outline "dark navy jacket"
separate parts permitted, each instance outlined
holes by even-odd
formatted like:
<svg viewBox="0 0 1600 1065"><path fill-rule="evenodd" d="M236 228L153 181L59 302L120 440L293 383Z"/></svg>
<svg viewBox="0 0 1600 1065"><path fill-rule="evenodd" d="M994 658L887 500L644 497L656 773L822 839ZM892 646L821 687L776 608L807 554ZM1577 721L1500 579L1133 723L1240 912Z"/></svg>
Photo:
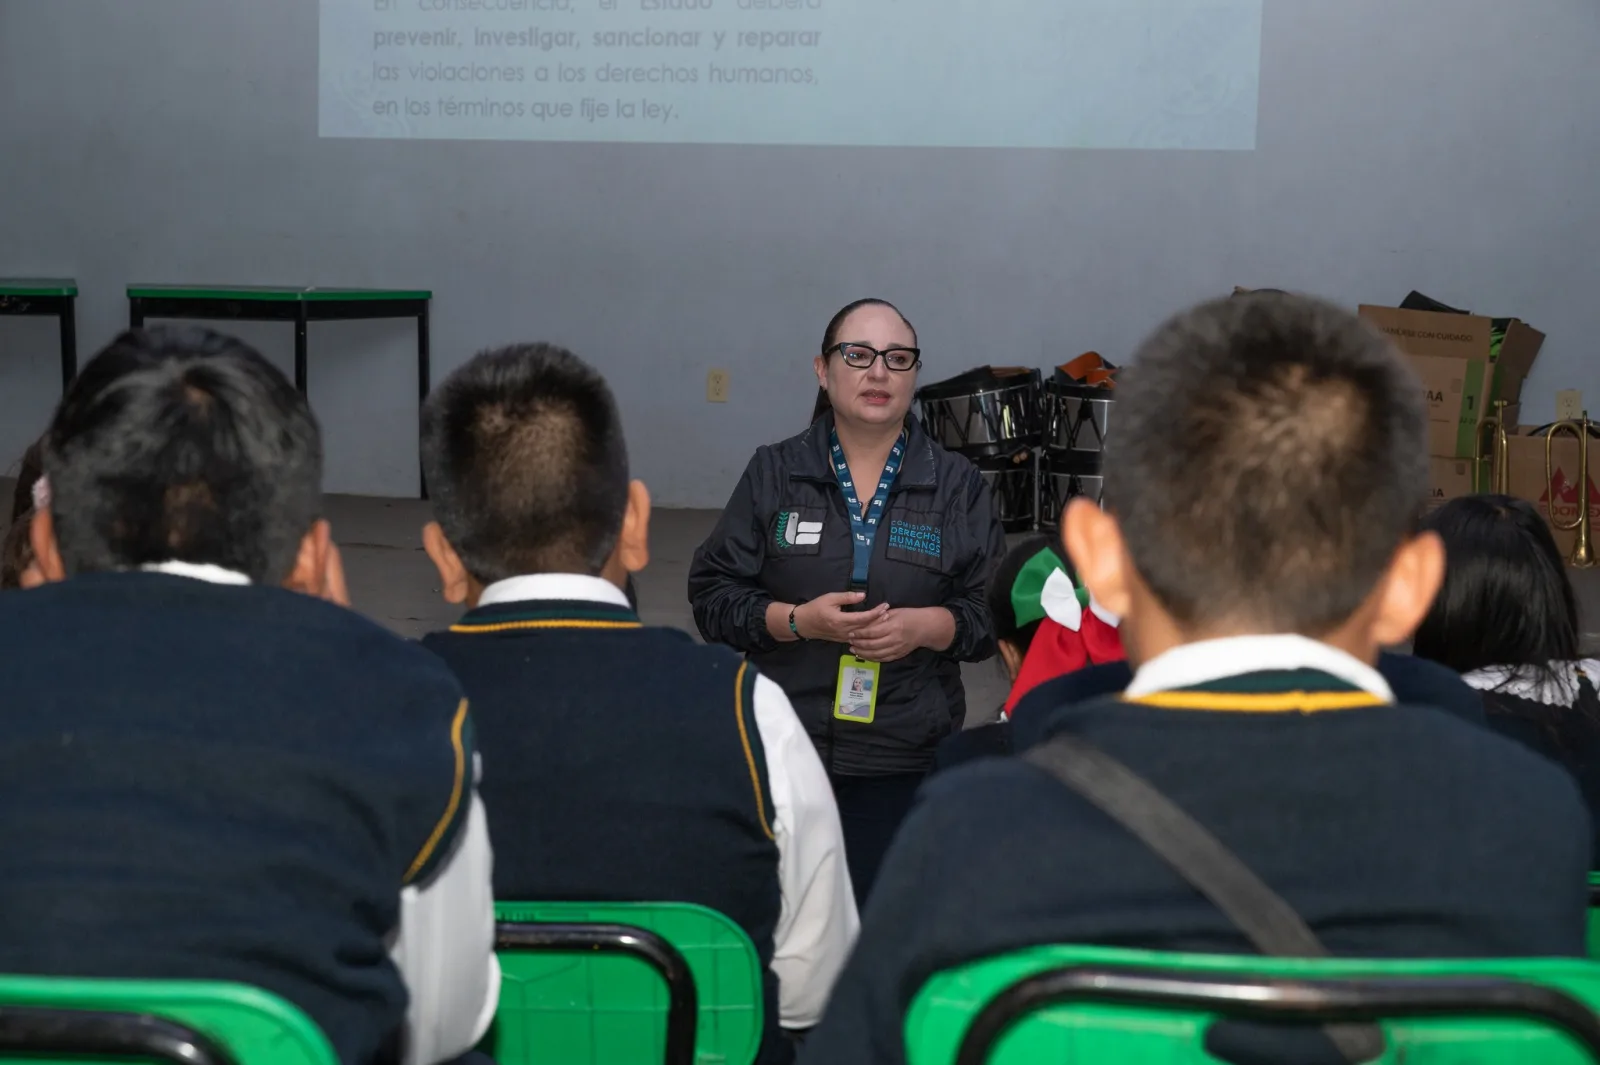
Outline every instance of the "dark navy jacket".
<svg viewBox="0 0 1600 1065"><path fill-rule="evenodd" d="M1576 789L1561 770L1490 731L1426 706L1369 705L1311 713L1235 712L1216 708L1220 696L1353 690L1332 676L1301 670L1297 675L1247 675L1192 689L1206 696L1191 708L1109 700L1080 705L1051 719L1049 733L1069 729L1121 760L1204 824L1301 914L1335 954L1358 957L1583 956L1589 821ZM965 961L1030 945L1057 942L1185 951L1250 952L1248 944L1219 911L1123 829L1049 775L1019 758L982 760L931 779L887 858L863 919L862 938L803 1054L802 1065L899 1065L906 1060L902 1032L904 1010L929 974ZM1302 1040L1296 1053L1274 1058L1294 1063L1327 1059L1298 1053L1327 1045Z"/></svg>
<svg viewBox="0 0 1600 1065"><path fill-rule="evenodd" d="M937 768L942 771L981 757L1017 754L1034 745L1049 729L1055 715L1064 708L1121 693L1132 681L1133 671L1126 661L1091 666L1051 679L1028 692L1014 708L1009 721L982 726L953 735L940 746ZM1436 707L1471 724L1487 725L1484 698L1447 667L1414 656L1384 652L1376 666L1401 703Z"/></svg>
<svg viewBox="0 0 1600 1065"><path fill-rule="evenodd" d="M788 1060L793 1050L778 1028L777 985L770 968L782 901L766 757L754 716L755 670L725 648L700 645L679 630L643 626L632 609L595 601L526 600L478 607L447 631L427 635L423 643L453 667L471 699L487 768L481 791L495 845L494 892L500 901L674 901L705 905L726 915L749 934L766 975L766 1038L760 1061L765 1065Z"/></svg>
<svg viewBox="0 0 1600 1065"><path fill-rule="evenodd" d="M1567 770L1582 792L1596 827L1596 834L1592 844L1592 865L1600 867L1600 697L1586 676L1580 675L1576 691L1569 693L1570 702L1547 703L1530 695L1519 696L1503 690L1483 692L1490 727L1499 733L1513 739Z"/></svg>
<svg viewBox="0 0 1600 1065"><path fill-rule="evenodd" d="M886 602L893 607L947 607L956 619L955 640L944 654L922 648L882 668L874 723L835 722L831 712L843 646L819 641L778 642L765 629L765 609L772 602L802 603L828 593L848 591L852 567L852 535L846 508L832 468L829 445L830 413L799 435L757 450L710 536L694 554L687 591L702 637L747 653L760 670L783 687L830 771L849 776L919 772L931 767L936 744L963 724L966 707L959 662L983 660L994 652L993 625L983 598L989 571L1005 552L1004 538L988 483L971 462L936 445L915 418L908 419L906 453L875 542L864 609ZM820 535L790 536L789 521L821 524Z"/></svg>
<svg viewBox="0 0 1600 1065"><path fill-rule="evenodd" d="M439 659L348 610L279 588L226 586L156 573L89 574L32 591L0 593L0 655L5 657L0 759L0 973L227 980L260 986L301 1007L325 1031L345 1065L362 1065L393 1051L408 993L388 954L404 884L423 881L448 854L466 822L473 752L470 722L458 683Z"/></svg>

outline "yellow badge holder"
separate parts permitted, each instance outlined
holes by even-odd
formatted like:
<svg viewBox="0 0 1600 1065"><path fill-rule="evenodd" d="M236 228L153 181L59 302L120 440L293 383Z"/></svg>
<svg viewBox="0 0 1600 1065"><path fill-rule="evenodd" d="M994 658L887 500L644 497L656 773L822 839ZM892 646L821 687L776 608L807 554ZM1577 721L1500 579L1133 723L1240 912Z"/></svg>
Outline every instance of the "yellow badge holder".
<svg viewBox="0 0 1600 1065"><path fill-rule="evenodd" d="M834 706L834 717L838 720L870 725L874 720L881 664L868 661L847 654L841 657Z"/></svg>

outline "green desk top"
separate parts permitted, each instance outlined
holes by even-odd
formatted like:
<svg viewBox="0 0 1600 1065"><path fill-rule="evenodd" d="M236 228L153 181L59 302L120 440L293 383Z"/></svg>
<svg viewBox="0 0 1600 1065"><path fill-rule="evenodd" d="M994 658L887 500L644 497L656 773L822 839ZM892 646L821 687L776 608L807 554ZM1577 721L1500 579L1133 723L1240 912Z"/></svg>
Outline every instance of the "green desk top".
<svg viewBox="0 0 1600 1065"><path fill-rule="evenodd" d="M0 277L0 296L78 296L78 289L74 278L18 278Z"/></svg>
<svg viewBox="0 0 1600 1065"><path fill-rule="evenodd" d="M428 290L389 290L385 289L264 286L177 285L173 284L130 284L125 292L129 298L156 298L245 302L250 301L308 302L315 301L398 301L431 300L432 293Z"/></svg>

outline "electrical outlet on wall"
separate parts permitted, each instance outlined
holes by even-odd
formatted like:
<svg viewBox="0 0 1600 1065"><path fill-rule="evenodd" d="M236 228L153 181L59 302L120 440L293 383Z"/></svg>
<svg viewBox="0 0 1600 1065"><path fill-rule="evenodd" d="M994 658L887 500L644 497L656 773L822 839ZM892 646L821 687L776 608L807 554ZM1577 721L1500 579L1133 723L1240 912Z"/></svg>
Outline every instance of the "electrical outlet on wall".
<svg viewBox="0 0 1600 1065"><path fill-rule="evenodd" d="M708 372L706 396L708 402L719 403L727 403L729 396L729 372L724 369L713 369Z"/></svg>
<svg viewBox="0 0 1600 1065"><path fill-rule="evenodd" d="M1559 421L1581 419L1583 410L1581 390L1571 389L1556 392L1556 405L1555 418Z"/></svg>

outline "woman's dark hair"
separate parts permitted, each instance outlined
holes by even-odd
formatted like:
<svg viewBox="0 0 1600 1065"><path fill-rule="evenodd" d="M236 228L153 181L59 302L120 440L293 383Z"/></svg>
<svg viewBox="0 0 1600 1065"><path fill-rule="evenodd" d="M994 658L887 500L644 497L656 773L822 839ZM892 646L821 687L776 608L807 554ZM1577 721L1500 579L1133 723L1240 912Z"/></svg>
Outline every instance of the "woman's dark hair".
<svg viewBox="0 0 1600 1065"><path fill-rule="evenodd" d="M1441 590L1414 637L1414 653L1463 673L1491 666L1508 666L1524 676L1549 677L1552 663L1572 661L1578 657L1579 625L1576 599L1551 532L1532 504L1505 495L1478 495L1453 499L1426 517L1423 526L1440 534L1446 550L1447 566Z"/></svg>
<svg viewBox="0 0 1600 1065"><path fill-rule="evenodd" d="M1042 619L1036 619L1024 625L1018 625L1012 599L1013 587L1023 567L1042 550L1049 550L1056 554L1069 576L1074 572L1055 538L1036 534L1020 542L1009 550L993 571L986 588L986 603L993 619L997 639L1006 641L1025 653L1030 646Z"/></svg>
<svg viewBox="0 0 1600 1065"><path fill-rule="evenodd" d="M825 388L819 387L810 420L813 424L826 413L832 410L830 399Z"/></svg>
<svg viewBox="0 0 1600 1065"><path fill-rule="evenodd" d="M826 326L820 351L825 358L831 349L839 343L839 334L845 320L857 310L870 306L881 306L893 311L913 334L913 345L918 341L916 329L896 306L885 300L877 298L862 298L847 304L832 317ZM832 408L825 388L819 387L811 418L813 423Z"/></svg>

